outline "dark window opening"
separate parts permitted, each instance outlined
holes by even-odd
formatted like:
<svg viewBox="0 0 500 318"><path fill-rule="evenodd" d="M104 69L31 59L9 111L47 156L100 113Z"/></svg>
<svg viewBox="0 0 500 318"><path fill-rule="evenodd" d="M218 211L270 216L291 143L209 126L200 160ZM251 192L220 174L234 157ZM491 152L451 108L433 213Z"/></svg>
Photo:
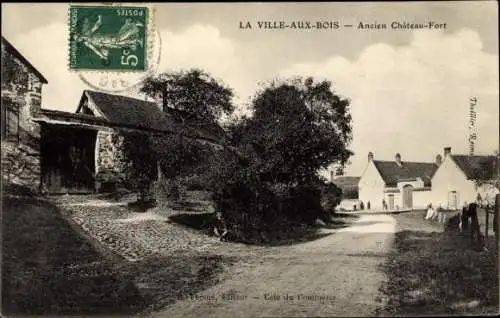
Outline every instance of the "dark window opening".
<svg viewBox="0 0 500 318"><path fill-rule="evenodd" d="M2 124L2 132L1 136L2 140L14 141L17 142L19 141L19 106L15 104L9 100L3 99L1 104L2 112L1 122Z"/></svg>

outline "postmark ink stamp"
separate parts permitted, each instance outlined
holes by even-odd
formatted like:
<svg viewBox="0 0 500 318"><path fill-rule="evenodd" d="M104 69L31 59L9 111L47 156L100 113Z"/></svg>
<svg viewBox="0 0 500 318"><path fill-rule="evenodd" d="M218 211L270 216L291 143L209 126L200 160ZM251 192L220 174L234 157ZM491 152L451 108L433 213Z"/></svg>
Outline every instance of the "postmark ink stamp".
<svg viewBox="0 0 500 318"><path fill-rule="evenodd" d="M147 69L148 47L148 33L149 11L147 7L114 6L110 7L70 6L70 69L77 70L126 71L143 71Z"/></svg>

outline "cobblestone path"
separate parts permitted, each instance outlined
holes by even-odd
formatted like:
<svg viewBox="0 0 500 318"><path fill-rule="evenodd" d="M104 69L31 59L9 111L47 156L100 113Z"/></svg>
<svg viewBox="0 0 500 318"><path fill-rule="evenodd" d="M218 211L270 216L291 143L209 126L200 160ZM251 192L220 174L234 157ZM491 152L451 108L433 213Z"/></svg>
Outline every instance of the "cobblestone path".
<svg viewBox="0 0 500 318"><path fill-rule="evenodd" d="M205 235L181 225L169 222L168 215L178 213L180 211L157 211L153 210L143 213L132 212L127 208L126 203L111 202L83 197L64 196L56 198L57 203L63 210L65 214L91 236L96 239L103 245L130 261L137 261L154 255L167 255L180 250L210 251L227 243L220 242L217 238ZM192 213L200 213L196 211Z"/></svg>

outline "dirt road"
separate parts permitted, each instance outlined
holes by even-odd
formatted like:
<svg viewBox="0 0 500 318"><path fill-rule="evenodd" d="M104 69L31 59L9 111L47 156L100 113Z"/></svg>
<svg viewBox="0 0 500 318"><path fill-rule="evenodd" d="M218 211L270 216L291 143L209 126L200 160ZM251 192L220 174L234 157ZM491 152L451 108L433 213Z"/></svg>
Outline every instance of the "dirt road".
<svg viewBox="0 0 500 318"><path fill-rule="evenodd" d="M161 311L152 315L155 317L276 317L281 316L292 317L317 316L372 316L377 306L378 289L384 277L377 267L381 263L385 261L387 253L392 243L396 223L393 217L386 215L363 215L350 227L334 230L324 229L329 235L311 242L295 245L266 248L264 252L252 254L250 248L247 256L227 272L223 282L195 296L187 296Z"/></svg>

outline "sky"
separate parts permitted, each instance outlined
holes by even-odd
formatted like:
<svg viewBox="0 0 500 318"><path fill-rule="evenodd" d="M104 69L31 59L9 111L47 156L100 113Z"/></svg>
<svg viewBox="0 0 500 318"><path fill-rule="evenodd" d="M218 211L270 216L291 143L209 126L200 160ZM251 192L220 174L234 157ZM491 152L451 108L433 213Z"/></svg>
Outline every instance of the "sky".
<svg viewBox="0 0 500 318"><path fill-rule="evenodd" d="M231 4L185 3L156 4L155 25L162 42L158 71L176 71L195 67L204 69L234 90L238 113L244 113L250 99L262 83L277 77L306 76L332 81L334 92L350 99L353 122L353 140L350 146L354 154L345 174L359 176L366 166L368 152L373 152L376 160L393 160L395 153L400 153L403 161L433 161L436 155L443 152L443 147L450 146L453 153L468 153L468 120L470 97L477 97L476 154L490 154L499 149L498 5L495 1L456 2L338 3L235 3ZM88 88L68 66L68 4L2 4L2 34L49 80L43 89L42 108L74 112L83 90ZM352 24L352 28L342 27L336 30L258 29L258 21L285 21L288 25L293 21L338 21L341 25ZM445 28L426 30L390 29L392 21L445 24ZM388 29L357 29L359 22L373 24L387 23ZM252 26L251 30L239 28L248 21Z"/></svg>

